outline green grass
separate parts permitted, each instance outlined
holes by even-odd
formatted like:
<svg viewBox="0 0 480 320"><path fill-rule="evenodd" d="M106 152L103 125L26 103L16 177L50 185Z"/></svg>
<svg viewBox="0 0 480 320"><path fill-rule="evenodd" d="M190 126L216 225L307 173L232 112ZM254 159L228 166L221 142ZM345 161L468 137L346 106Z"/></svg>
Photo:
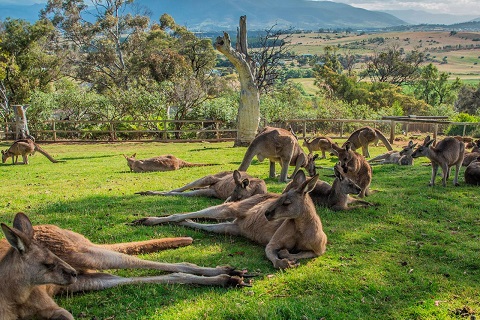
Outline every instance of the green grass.
<svg viewBox="0 0 480 320"><path fill-rule="evenodd" d="M462 309L480 312L480 225L478 188L463 184L463 169L460 187L446 186L427 187L431 168L422 165L427 159L417 160L414 167L402 167L391 165L375 166L372 187L380 191L367 198L375 207L344 212L335 212L322 208L317 208L329 240L326 254L315 259L301 261L300 268L283 271L275 270L265 256L263 247L242 238L210 234L173 225L149 227L129 226L124 224L140 217L170 214L201 209L222 201L203 198L151 197L134 195L136 191L172 189L207 174L238 168L246 148L231 148L232 143L206 144L119 143L115 144L50 144L42 146L54 156L67 162L52 164L40 153L31 158L29 166L0 165L0 220L10 225L16 211L26 212L34 224L51 223L82 233L95 242L104 243L150 239L154 237L191 235L195 240L192 246L144 256L142 258L172 262L186 261L206 266L229 264L261 274L254 279L252 288L235 289L216 288L185 285L143 285L127 286L96 292L58 297L57 301L78 319L385 319L460 319ZM175 172L129 173L123 154L135 154L139 159L169 153L192 162L218 163L213 167L187 168ZM253 176L265 178L268 172L268 163L255 160L248 170ZM285 185L267 178L268 190L279 193ZM156 274L151 271L120 271L121 276ZM321 170L321 179L332 182L331 171ZM332 166L336 160L329 158L318 163L324 166ZM384 148L371 148L371 156L384 152Z"/></svg>

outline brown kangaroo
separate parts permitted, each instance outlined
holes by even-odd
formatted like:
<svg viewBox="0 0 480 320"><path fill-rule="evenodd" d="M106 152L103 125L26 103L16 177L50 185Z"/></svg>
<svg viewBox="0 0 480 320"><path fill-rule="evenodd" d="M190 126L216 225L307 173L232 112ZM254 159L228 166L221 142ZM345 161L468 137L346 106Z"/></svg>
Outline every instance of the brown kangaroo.
<svg viewBox="0 0 480 320"><path fill-rule="evenodd" d="M148 191L138 192L135 194L148 195L177 196L203 196L217 198L228 201L238 201L249 197L256 194L262 194L267 193L266 183L261 179L255 178L244 172L239 172L238 170L221 172L214 175L208 175L192 182L180 188L174 189L170 191ZM191 191L184 191L194 189Z"/></svg>
<svg viewBox="0 0 480 320"><path fill-rule="evenodd" d="M292 176L302 167L307 169L310 176L316 175L315 160L319 155L306 155L293 134L289 131L284 129L271 127L265 127L255 138L250 144L248 148L238 171L246 171L250 165L255 155L261 163L267 157L270 161L269 178L275 178L275 162L279 162L281 167L281 173L279 179L282 183L287 181L288 165L295 166Z"/></svg>
<svg viewBox="0 0 480 320"><path fill-rule="evenodd" d="M124 156L131 171L136 172L143 172L166 171L172 171L177 170L181 168L188 167L212 166L217 164L208 164L190 163L185 161L170 154L155 157L143 160L136 159L136 153L129 157L125 155Z"/></svg>
<svg viewBox="0 0 480 320"><path fill-rule="evenodd" d="M368 158L370 155L368 149L368 145L373 142L377 144L380 139L389 151L393 150L393 149L389 142L382 132L377 129L366 126L355 131L354 131L346 141L351 143L351 148L354 152L357 149L362 148L362 153L364 157Z"/></svg>
<svg viewBox="0 0 480 320"><path fill-rule="evenodd" d="M337 163L334 167L335 178L331 186L328 182L318 180L313 190L309 193L312 200L316 205L329 208L336 211L367 207L374 205L368 202L351 197L349 194L354 194L356 195L360 193L361 189L358 185L345 175L339 163ZM296 187L305 180L304 174L302 170L299 170L293 180L285 188L284 192ZM299 175L303 175L303 177L296 177ZM355 205L349 206L349 204L357 204Z"/></svg>
<svg viewBox="0 0 480 320"><path fill-rule="evenodd" d="M328 137L322 136L319 137L317 137L309 139L305 138L303 144L303 146L307 148L309 151L309 153L313 153L315 151L321 151L322 155L321 159L325 159L326 157L326 152L334 152L334 150L331 145L335 143Z"/></svg>
<svg viewBox="0 0 480 320"><path fill-rule="evenodd" d="M462 164L462 166L468 166L471 162L476 161L477 158L480 157L480 146L479 144L480 140L478 140L474 142L470 142L472 148L470 152L465 152L464 157Z"/></svg>
<svg viewBox="0 0 480 320"><path fill-rule="evenodd" d="M479 156L468 165L464 173L465 182L468 184L475 185L480 185L480 156Z"/></svg>
<svg viewBox="0 0 480 320"><path fill-rule="evenodd" d="M79 292L104 289L126 284L145 283L177 283L211 285L242 285L241 273L228 267L204 268L188 263L171 264L144 260L122 253L135 254L152 252L191 244L192 238L169 238L110 245L100 245L94 244L80 234L51 225L41 225L33 227L27 216L21 212L14 217L13 229L2 223L1 226L6 238L0 241L0 273L3 279L0 291L0 320L29 319L60 319L67 320L74 319L70 313L56 304L52 298L55 294L63 292ZM107 269L125 269L127 268L152 269L175 272L167 275L125 278L95 271Z"/></svg>
<svg viewBox="0 0 480 320"><path fill-rule="evenodd" d="M12 164L18 164L18 156L22 156L23 160L23 164L28 164L28 155L34 155L36 151L37 151L47 157L51 162L56 163L60 161L56 160L31 139L21 139L15 141L10 147L9 149L1 151L2 155L2 163L5 163L8 158L12 156Z"/></svg>
<svg viewBox="0 0 480 320"><path fill-rule="evenodd" d="M430 136L427 136L422 145L418 146L412 155L413 159L424 156L430 159L432 167L432 172L429 186L434 186L435 179L440 166L442 169L442 184L445 188L450 172L450 168L455 165L456 169L454 181L453 182L455 186L459 185L458 180L459 170L463 161L465 151L465 147L464 143L452 137L448 137L442 140L434 147L432 145L436 139L430 139Z"/></svg>
<svg viewBox="0 0 480 320"><path fill-rule="evenodd" d="M368 161L371 165L378 164L388 164L409 165L413 165L413 160L412 155L417 144L410 141L407 146L403 147L402 151L393 151L393 150L373 158Z"/></svg>
<svg viewBox="0 0 480 320"><path fill-rule="evenodd" d="M211 232L245 237L264 246L267 258L272 262L274 267L283 269L298 266L296 259L317 257L325 252L327 237L323 231L321 221L315 210L315 206L308 194L315 186L318 179L318 174L307 180L296 187L284 192L280 195L271 193L253 196L244 200L226 203L208 208L195 212L180 214L176 214L164 217L149 217L134 221L133 224L152 225L170 222L176 222L181 225ZM222 220L234 220L215 224L194 223L189 218L202 218Z"/></svg>
<svg viewBox="0 0 480 320"><path fill-rule="evenodd" d="M369 195L370 193L369 187L372 179L372 171L371 167L364 157L351 149L351 143L347 141L344 145L344 147L340 147L336 145L332 145L337 154L339 159L340 165L342 167L344 174L361 187L361 190L358 197L362 198Z"/></svg>

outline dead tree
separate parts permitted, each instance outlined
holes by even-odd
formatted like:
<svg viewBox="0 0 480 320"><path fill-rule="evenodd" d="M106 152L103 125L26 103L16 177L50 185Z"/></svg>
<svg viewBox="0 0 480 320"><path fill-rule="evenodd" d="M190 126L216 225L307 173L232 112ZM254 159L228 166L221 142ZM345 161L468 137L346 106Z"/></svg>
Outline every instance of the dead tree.
<svg viewBox="0 0 480 320"><path fill-rule="evenodd" d="M215 46L218 51L224 54L235 67L238 73L241 86L239 106L237 120L237 136L234 146L248 146L250 142L254 139L258 128L260 117L260 98L259 89L256 83L254 73L254 62L251 58L248 53L246 21L246 16L241 16L237 33L236 49L231 48L230 36L225 31L223 37L217 37Z"/></svg>

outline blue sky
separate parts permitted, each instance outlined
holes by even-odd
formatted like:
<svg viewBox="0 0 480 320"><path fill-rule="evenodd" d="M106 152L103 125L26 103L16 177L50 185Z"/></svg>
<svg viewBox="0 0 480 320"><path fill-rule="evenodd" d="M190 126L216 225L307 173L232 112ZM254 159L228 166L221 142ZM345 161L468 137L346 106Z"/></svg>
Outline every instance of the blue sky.
<svg viewBox="0 0 480 320"><path fill-rule="evenodd" d="M405 10L410 9L421 10L433 13L441 13L463 15L478 15L480 18L480 0L335 0L335 2L344 3L354 6L370 10ZM46 3L48 0L20 0L22 4ZM19 3L19 0L0 0L0 4L11 3Z"/></svg>

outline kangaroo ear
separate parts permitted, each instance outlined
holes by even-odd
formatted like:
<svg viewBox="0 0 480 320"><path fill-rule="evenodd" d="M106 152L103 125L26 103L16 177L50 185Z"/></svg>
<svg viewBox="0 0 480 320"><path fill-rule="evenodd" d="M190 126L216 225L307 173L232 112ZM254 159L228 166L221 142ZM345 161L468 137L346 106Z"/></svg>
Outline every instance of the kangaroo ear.
<svg viewBox="0 0 480 320"><path fill-rule="evenodd" d="M340 171L340 170L344 171L341 168L340 164L338 162L334 167L334 173L335 177L339 179L340 180L344 179L343 178L343 176Z"/></svg>
<svg viewBox="0 0 480 320"><path fill-rule="evenodd" d="M408 147L412 148L413 146L413 142L411 139L408 144Z"/></svg>
<svg viewBox="0 0 480 320"><path fill-rule="evenodd" d="M306 180L306 178L305 174L303 170L299 170L295 175L292 180L293 185L298 186L302 185Z"/></svg>
<svg viewBox="0 0 480 320"><path fill-rule="evenodd" d="M136 157L136 153L134 153L131 157L131 158L135 158Z"/></svg>
<svg viewBox="0 0 480 320"><path fill-rule="evenodd" d="M18 230L13 229L2 223L1 226L3 233L4 233L7 240L13 248L17 250L19 253L23 254L27 250L28 246L30 243L30 239L24 234Z"/></svg>
<svg viewBox="0 0 480 320"><path fill-rule="evenodd" d="M433 140L429 140L426 144L425 146L428 147L433 144L436 140L437 139L431 139Z"/></svg>
<svg viewBox="0 0 480 320"><path fill-rule="evenodd" d="M303 183L299 191L300 191L304 194L311 192L314 188L318 180L319 176L318 174L314 175L314 176Z"/></svg>
<svg viewBox="0 0 480 320"><path fill-rule="evenodd" d="M424 145L425 145L430 141L430 137L428 134L424 140Z"/></svg>
<svg viewBox="0 0 480 320"><path fill-rule="evenodd" d="M239 171L238 170L234 170L233 175L234 180L236 184L240 184L241 182L241 175Z"/></svg>
<svg viewBox="0 0 480 320"><path fill-rule="evenodd" d="M347 141L345 144L345 146L344 146L346 151L350 151L351 149L351 142Z"/></svg>
<svg viewBox="0 0 480 320"><path fill-rule="evenodd" d="M312 159L312 160L316 160L319 156L319 154L315 154Z"/></svg>
<svg viewBox="0 0 480 320"><path fill-rule="evenodd" d="M13 222L13 226L16 230L17 229L26 235L30 238L33 238L33 234L34 232L32 224L28 217L24 214L25 213L20 212L16 214L16 215Z"/></svg>
<svg viewBox="0 0 480 320"><path fill-rule="evenodd" d="M244 189L248 187L249 183L250 183L248 178L246 178L242 180L241 184Z"/></svg>

